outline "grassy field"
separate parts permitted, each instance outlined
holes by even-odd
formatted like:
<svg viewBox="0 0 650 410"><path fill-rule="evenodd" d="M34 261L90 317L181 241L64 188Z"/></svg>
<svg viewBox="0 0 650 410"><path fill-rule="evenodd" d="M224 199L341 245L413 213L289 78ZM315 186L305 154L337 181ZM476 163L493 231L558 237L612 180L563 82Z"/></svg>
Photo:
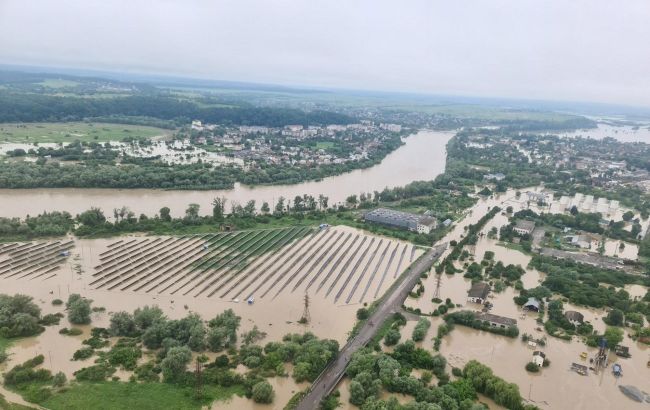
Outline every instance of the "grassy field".
<svg viewBox="0 0 650 410"><path fill-rule="evenodd" d="M18 142L22 143L47 142L72 142L76 140L101 142L110 141L119 141L126 137L140 137L149 138L162 135L170 135L173 131L154 127L134 125L103 123L68 122L66 123L14 123L0 124L0 142Z"/></svg>
<svg viewBox="0 0 650 410"><path fill-rule="evenodd" d="M2 394L0 394L0 410L23 410L32 409L32 407L27 407L22 405L11 403L6 400Z"/></svg>
<svg viewBox="0 0 650 410"><path fill-rule="evenodd" d="M571 115L545 111L512 110L496 107L462 104L437 105L433 104L423 104L421 105L396 105L392 107L388 107L396 110L407 111L422 112L430 114L444 114L461 118L471 118L491 120L526 120L549 121L563 121L576 117Z"/></svg>
<svg viewBox="0 0 650 410"><path fill-rule="evenodd" d="M0 336L0 356L1 358L6 349L10 346L11 342L10 340Z"/></svg>
<svg viewBox="0 0 650 410"><path fill-rule="evenodd" d="M317 141L316 148L319 149L326 149L331 148L335 146L335 143L331 141L319 141L318 143Z"/></svg>
<svg viewBox="0 0 650 410"><path fill-rule="evenodd" d="M227 388L212 386L204 386L205 400L198 401L193 397L194 391L190 388L184 388L165 383L141 383L105 382L103 383L73 383L66 391L56 394L41 404L43 407L54 410L63 409L88 409L101 410L124 409L154 410L163 409L186 410L197 410L213 401L227 400L235 394L243 395L242 388Z"/></svg>
<svg viewBox="0 0 650 410"><path fill-rule="evenodd" d="M79 82L69 80L59 79L47 79L43 81L36 84L49 88L59 88L74 87L80 84Z"/></svg>

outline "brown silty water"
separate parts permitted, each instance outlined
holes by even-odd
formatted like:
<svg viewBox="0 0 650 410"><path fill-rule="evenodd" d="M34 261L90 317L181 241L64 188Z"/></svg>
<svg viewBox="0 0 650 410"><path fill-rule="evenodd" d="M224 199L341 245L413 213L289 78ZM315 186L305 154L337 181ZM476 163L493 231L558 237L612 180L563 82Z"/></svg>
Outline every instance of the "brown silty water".
<svg viewBox="0 0 650 410"><path fill-rule="evenodd" d="M63 312L63 308L51 306L54 298L66 299L70 293L78 293L93 300L93 306L105 306L106 312L93 313L92 326L108 327L111 313L122 310L131 311L145 305L159 305L170 318L180 318L194 311L208 320L229 307L242 317L241 333L255 326L268 334L264 341L279 340L286 333L311 331L319 337L335 339L343 346L356 318L357 308L382 296L409 264L412 245L391 239L370 235L349 227L337 226L312 233L286 244L276 252L269 252L256 257L243 270L241 264L200 272L201 252L211 252L212 248L204 249L207 236L171 237L129 236L111 239L75 239L69 256L56 255L59 268L48 275L38 276L38 272L22 277L12 271L0 277L2 293L11 294L20 293L32 296L45 313ZM4 368L9 368L38 354L45 355L45 367L55 372L62 371L71 379L75 370L91 365L93 358L83 361L71 361L72 354L82 346L82 340L88 337L90 326L80 326L84 333L79 336L65 336L58 333L61 328L71 326L63 318L60 325L48 327L40 336L18 340L10 350L11 356ZM279 403L289 400L293 388L291 379L278 378L275 382ZM249 236L240 240L239 245L259 246L265 238L270 241L271 232L236 233ZM310 323L303 325L298 323L304 312L305 293L309 295ZM408 254L400 264L398 256L389 261L393 248L401 251L406 246ZM346 254L351 239L343 246L346 237L359 239ZM163 276L149 283L149 279L163 272ZM228 284L217 293L212 291L224 283ZM9 260L7 255L0 256L0 264ZM423 250L415 249L414 259L422 254ZM117 376L128 380L128 371ZM232 291L222 298L222 293L232 287ZM249 296L255 299L250 305L246 301ZM39 242L37 246L47 246L48 242ZM237 258L236 252L226 258Z"/></svg>
<svg viewBox="0 0 650 410"><path fill-rule="evenodd" d="M496 375L517 384L523 397L541 408L557 409L610 408L625 409L646 408L647 404L637 403L624 396L618 389L619 384L635 386L644 391L650 392L650 370L645 366L650 357L650 346L632 341L629 337L631 329L625 329L625 337L622 344L630 348L631 358L625 359L611 354L608 368L597 374L591 373L587 376L581 376L569 370L571 363L575 362L589 366L589 362L579 356L585 351L591 359L598 349L588 347L575 336L571 342L550 337L536 321L537 314L524 311L512 301L517 292L512 288L507 288L503 293L490 295L489 301L495 305L490 313L517 319L520 334L527 333L536 338L546 337L547 343L544 347L531 348L519 338L513 339L456 325L450 335L444 337L440 351L448 360L450 366L461 367L470 360L477 360L491 367ZM494 226L499 227L507 222L507 218L498 214L482 231L486 235L479 239L476 245L468 248L478 263L488 249L495 253L494 261L501 261L505 264L519 264L527 270L522 278L525 288L537 286L543 279L544 273L526 267L531 257L517 251L500 246L496 240L487 238L487 232ZM466 302L467 292L471 286L470 280L463 278L462 274L450 275L442 274L439 297L443 300L450 298L453 302L463 305L460 309L479 310L481 306ZM432 312L437 305L431 302L436 286L436 276L433 269L424 281L425 291L421 297L407 299L406 305L413 308L420 308L423 313ZM580 311L597 331L602 333L606 327L602 319L607 313L601 309L593 309L564 302L564 309ZM551 362L549 368L544 368L537 374L528 373L523 367L532 359L532 354L535 349L544 351ZM432 350L437 328L443 321L438 317L431 317L432 325L424 341L419 345ZM473 223L487 211L487 206L493 206L492 200L482 200L467 217ZM648 289L642 285L625 286L633 297L643 296ZM612 363L622 364L624 376L618 380L611 373ZM415 322L410 322L402 332L402 340L410 337ZM517 210L517 201L509 199L506 193L502 208L510 204ZM457 232L452 232L449 237L458 240L462 234L462 228L457 227ZM477 206L483 212L476 212Z"/></svg>
<svg viewBox="0 0 650 410"><path fill-rule="evenodd" d="M295 196L307 194L317 197L321 194L328 196L330 206L344 202L347 197L353 194L368 193L398 186L403 186L415 180L431 180L444 171L446 160L445 146L454 133L448 132L423 130L404 139L405 144L390 154L379 164L367 169L357 170L340 175L293 185L249 186L238 184L231 190L185 191L172 191L145 189L28 189L19 190L0 189L0 217L19 217L24 218L26 214L34 215L47 211L67 211L74 215L84 211L94 206L103 209L109 218L112 209L126 206L137 215L141 214L154 215L163 206L169 207L173 216L182 216L189 203L199 204L201 213L206 215L211 213L212 201L215 197L224 197L231 203L235 202L243 204L250 200L256 200L258 208L266 200L272 207L281 195L291 201Z"/></svg>

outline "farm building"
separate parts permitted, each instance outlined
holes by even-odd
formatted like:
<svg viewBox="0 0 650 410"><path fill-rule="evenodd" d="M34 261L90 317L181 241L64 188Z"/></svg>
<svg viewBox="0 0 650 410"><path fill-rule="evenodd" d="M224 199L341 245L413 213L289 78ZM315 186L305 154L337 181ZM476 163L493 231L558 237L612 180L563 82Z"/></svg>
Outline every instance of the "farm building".
<svg viewBox="0 0 650 410"><path fill-rule="evenodd" d="M530 297L528 300L524 305L525 309L530 311L539 312L540 308L540 302L535 298Z"/></svg>
<svg viewBox="0 0 650 410"><path fill-rule="evenodd" d="M414 232L427 234L437 227L437 222L435 218L430 216L413 214L384 208L379 208L368 212L364 215L364 219L367 221L379 224L407 229Z"/></svg>
<svg viewBox="0 0 650 410"><path fill-rule="evenodd" d="M535 227L535 222L531 221L523 220L518 220L514 228L513 229L517 234L522 235L530 235L533 231Z"/></svg>
<svg viewBox="0 0 650 410"><path fill-rule="evenodd" d="M564 314L565 318L571 323L576 326L581 325L584 321L584 315L579 312L575 311L566 311Z"/></svg>
<svg viewBox="0 0 650 410"><path fill-rule="evenodd" d="M487 283L480 282L473 284L471 288L468 293L468 299L467 297L468 302L483 304L485 301L490 290L490 286Z"/></svg>
<svg viewBox="0 0 650 410"><path fill-rule="evenodd" d="M512 319L510 318L492 314L488 313L476 313L476 319L484 322L488 322L492 327L508 328L509 327L516 326L517 322L516 319Z"/></svg>

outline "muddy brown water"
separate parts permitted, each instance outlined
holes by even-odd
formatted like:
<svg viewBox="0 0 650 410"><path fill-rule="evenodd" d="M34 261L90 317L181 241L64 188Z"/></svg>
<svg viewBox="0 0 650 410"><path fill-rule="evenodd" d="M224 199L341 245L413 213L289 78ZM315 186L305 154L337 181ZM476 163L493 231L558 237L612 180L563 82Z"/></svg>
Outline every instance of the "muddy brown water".
<svg viewBox="0 0 650 410"><path fill-rule="evenodd" d="M344 271L340 264L325 282L325 287L318 293L315 286L309 290L309 309L311 320L306 326L298 323L303 313L305 290L311 276L337 256L338 246L322 246L328 239L335 242L348 235L373 236L350 227L338 226L286 245L287 250L280 249L280 259L268 259L261 263L255 262L241 272L242 277L255 272L257 267L263 267L251 285L262 284L253 304L247 304L243 298L236 302L231 297L221 298L218 293L210 297L205 293L195 297L196 292L170 294L171 290L146 292L146 287L139 291L101 288L90 284L98 278L91 275L103 268L101 264L117 255L127 261L142 257L143 249L160 253L148 263L154 264L173 248L173 241L167 237L160 238L137 236L108 239L73 239L75 246L54 277L40 277L0 276L1 292L8 294L23 293L33 297L44 313L62 312L64 308L52 306L51 301L56 298L65 299L72 293L79 293L93 300L93 306L105 306L106 312L92 313L92 326L108 327L111 313L122 310L131 311L144 305L159 305L170 318L180 318L195 311L207 320L226 309L231 308L242 318L240 332L248 331L255 325L268 334L262 343L273 340L280 340L286 333L301 333L309 331L322 338L331 338L343 345L356 320L356 310L364 304L358 302L366 286L371 285L363 300L369 303L383 294L395 281L393 272L401 272L409 265L406 260L400 262L396 257L389 265L386 258L380 262L378 257L371 261L370 253L345 256L352 261ZM78 326L85 332L79 336L65 336L58 333L61 328L72 326L63 318L60 325L48 327L40 336L17 340L10 349L10 359L0 367L0 372L39 354L45 355L44 367L56 372L62 371L71 379L75 371L92 364L93 358L82 361L70 361L74 352L82 346L82 340L88 337L91 326ZM333 294L326 296L325 290L339 273L351 279L345 288L341 281L334 289L346 295L353 289L350 283L360 282L349 304L342 298L335 302ZM276 390L277 403L286 403L297 387L291 378L276 378L272 382ZM408 246L409 253L412 245L391 239L376 237L376 242L383 240L384 246L401 247ZM125 262L117 265L118 277L134 264ZM388 273L380 285L380 275L370 276L376 270L382 274L387 269ZM307 278L293 291L294 284L304 274ZM129 372L121 372L116 375L123 380L129 379ZM21 401L9 393L5 395L15 402ZM179 269L177 275L187 275L188 270ZM308 253L306 244L311 241L314 245ZM370 249L370 239L361 249ZM418 248L415 252L416 258L424 252ZM236 404L248 399L234 398ZM144 275L152 273L146 269L140 273ZM266 296L260 297L266 289L270 290ZM322 271L323 276L329 271L328 267ZM273 271L276 277L268 277Z"/></svg>
<svg viewBox="0 0 650 410"><path fill-rule="evenodd" d="M88 209L92 206L102 208L108 217L112 217L112 209L126 206L137 215L141 214L154 215L163 206L169 207L173 216L182 216L189 203L196 203L201 206L200 213L208 215L211 211L211 202L216 197L224 197L228 199L228 211L232 202L243 204L249 200L256 200L258 207L265 201L272 205L282 196L291 200L297 195L309 194L317 197L321 194L328 196L330 205L343 202L349 196L353 194L368 193L398 186L402 186L416 180L431 180L444 171L446 160L446 144L454 132L430 131L421 131L404 139L405 144L390 154L379 164L367 169L357 170L337 176L329 177L319 181L313 181L292 185L262 186L247 186L240 184L229 190L193 191L169 191L145 189L32 189L20 190L0 189L0 217L23 217L28 214L34 215L47 211L68 211L74 215Z"/></svg>
<svg viewBox="0 0 650 410"><path fill-rule="evenodd" d="M333 338L343 344L355 321L355 312L361 306L356 301L367 280L363 279L349 305L340 300L334 303L332 294L325 298L326 290L333 279L344 267L342 262L320 292L310 288L310 310L312 321L307 327L297 324L303 310L304 288L310 283L308 278L292 293L289 285L275 300L271 297L258 298L252 306L221 298L126 290L122 291L96 289L89 284L103 253L127 242L125 248L148 238L136 237L131 238L80 240L76 239L72 254L56 277L46 280L0 279L3 293L26 293L33 296L46 313L60 311L49 303L56 297L65 299L69 293L80 293L94 300L94 305L107 307L107 312L93 314L93 326L107 326L112 311L131 310L146 304L159 305L170 318L179 318L193 310L208 319L229 307L242 317L242 331L249 330L254 324L269 334L264 341L277 340L287 333L311 331L321 337ZM443 340L441 351L453 366L461 367L472 358L490 366L497 375L518 385L523 396L542 408L613 408L632 409L645 407L630 401L618 391L617 383L634 385L645 391L650 391L648 370L645 365L650 353L648 346L636 344L626 336L624 344L630 347L632 359L612 358L623 365L624 377L617 381L611 374L609 369L599 375L580 376L567 370L571 362L581 362L580 353L594 354L594 350L577 340L569 342L550 338L546 347L541 348L551 361L551 366L532 376L523 367L532 358L532 350L521 341L457 326L455 330ZM80 347L83 336L73 337L58 335L58 329L67 325L65 318L59 326L54 326L38 337L21 340L9 351L12 355L5 368L40 353L46 356L45 366L69 375L87 363L70 361L73 352ZM544 332L537 331L536 315L523 312L513 303L514 289L509 288L489 299L494 305L492 313L517 319L520 330L538 337L546 336ZM271 381L276 391L276 400L271 406L257 405L246 399L235 397L227 403L216 403L213 408L269 409L282 408L292 395L305 387L289 378L276 378ZM517 211L523 205L514 199L515 193L511 191L495 197L480 200L449 233L444 240L461 239L465 233L464 226L477 221L491 207L513 205ZM483 236L472 250L479 262L486 250L494 251L496 261L526 265L530 257L514 250L498 245L497 241ZM440 295L473 310L480 308L464 301L471 282L458 275L442 275ZM432 295L435 288L435 274L424 280L425 292L419 299L407 299L407 306L420 307L424 313L433 310ZM290 268L289 252L277 261L259 262L266 275L280 267L287 268L279 285L297 272L300 262ZM600 331L604 330L604 311L565 304L565 308L578 310ZM436 330L442 319L431 317L432 325L421 346L431 350ZM528 269L523 278L526 287L533 287L543 279L543 273ZM394 282L392 270L402 271L408 264L408 256L399 267L392 266L380 290L379 296ZM371 246L368 239L341 276L346 277L365 249ZM327 252L336 252L337 247L322 246L314 248L312 261ZM493 226L499 227L508 220L502 215L498 215L484 227L484 234ZM348 227L334 227L332 231L356 235L369 235ZM348 393L345 380L341 385L343 408L353 408L346 399ZM402 333L402 341L410 337L414 323L410 322ZM362 271L372 252L368 252L360 263L357 275ZM646 288L635 286L628 290L639 296ZM323 257L313 270L318 270L329 258ZM377 269L380 274L388 262L386 257ZM374 293L372 287L365 297L370 301ZM302 238L295 246L301 246L309 238ZM367 278L375 270L371 267L366 273ZM399 264L397 256L391 265ZM334 294L340 288L342 281L335 288ZM350 282L354 283L358 277L354 275ZM401 401L408 401L406 397L397 397ZM378 282L379 273L372 281Z"/></svg>
<svg viewBox="0 0 650 410"><path fill-rule="evenodd" d="M646 392L650 392L650 369L645 366L650 357L650 347L630 340L630 329L625 329L625 338L622 344L630 348L631 358L625 359L611 355L608 368L598 374L591 373L587 376L582 376L568 370L572 362L588 365L579 355L585 351L592 358L597 350L588 347L576 337L570 342L548 336L536 322L537 314L525 312L512 301L517 292L512 288L507 288L504 292L490 295L489 299L494 305L491 313L517 319L520 334L527 333L537 338L547 337L547 346L538 348L546 353L551 365L537 374L528 373L523 366L532 359L533 350L520 340L458 326L443 340L440 351L448 360L450 366L461 367L470 360L477 360L491 367L496 375L517 384L523 397L543 409L637 409L648 408L648 404L637 403L624 396L618 389L618 384L633 385ZM544 276L543 272L526 268L530 257L518 251L500 246L497 241L483 236L474 247L467 247L479 262L487 250L495 253L494 261L501 261L505 264L519 264L527 270L522 279L526 288L537 286ZM453 302L463 305L461 309L479 310L481 306L466 302L467 293L472 283L461 274L449 275L441 276L440 299L450 298ZM435 273L424 281L425 291L421 298L407 298L406 305L413 308L420 308L424 313L432 312L437 305L431 302L436 286ZM602 319L606 314L604 310L578 306L565 302L564 310L576 310L582 313L598 332L602 333L606 327ZM438 317L431 317L432 325L425 339L420 345L432 350L437 328L443 321ZM480 201L468 217L473 223L478 219L475 213L484 214L488 206L494 206L494 198ZM508 193L500 196L501 208L511 204L517 210L526 206L515 200ZM500 227L508 221L504 216L498 215L485 226L482 232L486 234L492 226ZM648 289L640 285L625 286L632 296L643 296ZM615 363L622 364L624 376L617 380L611 373L611 366ZM402 340L410 338L415 322L409 322L402 332ZM459 227L458 232L449 234L454 238L459 238L462 233Z"/></svg>

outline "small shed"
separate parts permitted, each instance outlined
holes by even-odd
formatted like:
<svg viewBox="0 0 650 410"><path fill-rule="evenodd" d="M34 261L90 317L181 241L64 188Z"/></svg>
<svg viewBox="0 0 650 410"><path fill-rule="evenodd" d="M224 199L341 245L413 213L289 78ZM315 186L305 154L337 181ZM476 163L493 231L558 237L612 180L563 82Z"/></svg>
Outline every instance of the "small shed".
<svg viewBox="0 0 650 410"><path fill-rule="evenodd" d="M540 308L540 302L535 298L530 297L528 300L524 305L524 309L531 311L538 312L539 312Z"/></svg>

